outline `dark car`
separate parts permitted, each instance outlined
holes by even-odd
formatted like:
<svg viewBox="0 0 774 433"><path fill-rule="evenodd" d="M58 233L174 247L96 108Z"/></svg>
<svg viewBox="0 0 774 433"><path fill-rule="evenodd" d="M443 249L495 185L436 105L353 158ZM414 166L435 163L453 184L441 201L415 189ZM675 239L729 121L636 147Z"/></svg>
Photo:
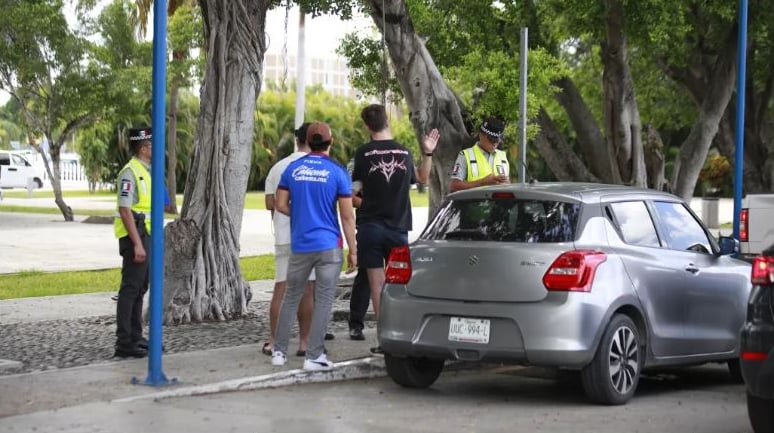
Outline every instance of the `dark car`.
<svg viewBox="0 0 774 433"><path fill-rule="evenodd" d="M642 369L709 362L727 362L732 371L739 371L739 332L743 325L750 291L750 264L731 257L738 249L738 242L725 236L717 241L681 198L663 192L615 185L569 183L480 187L451 194L416 242L393 250L388 262L378 324L378 337L389 376L398 384L409 387L428 387L438 378L446 360L524 364L580 371L585 391L594 403L623 404L634 395Z"/></svg>
<svg viewBox="0 0 774 433"><path fill-rule="evenodd" d="M774 432L774 245L754 259L751 276L753 286L748 303L746 322L742 330L740 347L741 369L747 389L748 415L755 433Z"/></svg>

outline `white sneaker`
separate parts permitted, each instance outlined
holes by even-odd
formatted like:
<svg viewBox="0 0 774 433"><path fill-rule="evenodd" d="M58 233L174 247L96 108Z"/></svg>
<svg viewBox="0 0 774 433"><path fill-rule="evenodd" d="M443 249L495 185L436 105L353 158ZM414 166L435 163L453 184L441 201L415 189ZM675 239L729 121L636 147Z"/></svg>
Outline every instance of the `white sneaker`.
<svg viewBox="0 0 774 433"><path fill-rule="evenodd" d="M332 369L334 367L334 363L327 359L325 352L315 359L305 359L303 366L303 370L319 371Z"/></svg>
<svg viewBox="0 0 774 433"><path fill-rule="evenodd" d="M273 351L272 354L272 365L275 366L283 366L286 362L286 355L279 351Z"/></svg>

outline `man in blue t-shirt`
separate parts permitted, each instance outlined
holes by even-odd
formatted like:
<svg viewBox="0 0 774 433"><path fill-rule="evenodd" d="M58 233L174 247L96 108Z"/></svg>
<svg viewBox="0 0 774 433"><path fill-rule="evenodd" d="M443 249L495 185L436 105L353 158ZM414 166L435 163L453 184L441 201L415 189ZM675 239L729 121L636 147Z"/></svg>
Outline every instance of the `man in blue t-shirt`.
<svg viewBox="0 0 774 433"><path fill-rule="evenodd" d="M285 364L291 326L307 281L313 268L316 275L315 304L306 356L303 367L308 370L325 370L333 366L324 352L324 336L327 329L332 304L343 260L341 235L336 208L337 203L349 251L348 267L353 270L357 265L357 250L355 242L355 222L351 196L352 190L348 174L344 168L330 159L328 153L332 140L330 127L326 123L314 122L307 128L307 142L312 152L291 163L283 173L276 191L275 210L290 216L291 236L291 254L288 265L286 294L281 307L272 354L272 364L279 367Z"/></svg>

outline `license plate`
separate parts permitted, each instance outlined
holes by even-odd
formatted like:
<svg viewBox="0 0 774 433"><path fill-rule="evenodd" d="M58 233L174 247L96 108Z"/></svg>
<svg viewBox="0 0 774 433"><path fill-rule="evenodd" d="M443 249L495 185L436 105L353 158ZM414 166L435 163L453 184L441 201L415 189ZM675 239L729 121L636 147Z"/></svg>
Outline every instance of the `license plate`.
<svg viewBox="0 0 774 433"><path fill-rule="evenodd" d="M490 328L490 320L486 319L463 318L457 317L451 317L450 322L448 339L451 341L486 344L489 342Z"/></svg>

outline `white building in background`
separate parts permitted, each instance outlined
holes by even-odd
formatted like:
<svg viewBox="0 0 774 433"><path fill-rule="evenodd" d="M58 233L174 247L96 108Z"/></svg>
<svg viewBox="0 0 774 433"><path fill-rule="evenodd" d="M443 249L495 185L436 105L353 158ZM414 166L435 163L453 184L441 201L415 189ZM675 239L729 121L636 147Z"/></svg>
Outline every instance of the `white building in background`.
<svg viewBox="0 0 774 433"><path fill-rule="evenodd" d="M349 71L343 58L331 56L326 57L314 57L307 60L306 82L307 86L321 85L326 91L338 96L356 97L356 91L349 82ZM284 80L289 89L296 90L293 85L297 76L297 59L295 55L287 57L287 62L282 54L267 53L264 58L263 90L268 83L280 83Z"/></svg>
<svg viewBox="0 0 774 433"><path fill-rule="evenodd" d="M305 37L306 41L305 56L305 81L307 86L321 85L326 91L339 96L357 97L357 91L350 85L349 74L345 59L335 52L342 38L349 32L370 32L372 24L369 18L359 15L349 21L342 21L337 16L325 15L313 18L306 14L305 25ZM299 21L299 8L295 6L290 9L279 7L269 11L266 18L267 48L264 59L263 89L269 83L280 83L284 80L287 87L292 89L297 76L297 64Z"/></svg>

